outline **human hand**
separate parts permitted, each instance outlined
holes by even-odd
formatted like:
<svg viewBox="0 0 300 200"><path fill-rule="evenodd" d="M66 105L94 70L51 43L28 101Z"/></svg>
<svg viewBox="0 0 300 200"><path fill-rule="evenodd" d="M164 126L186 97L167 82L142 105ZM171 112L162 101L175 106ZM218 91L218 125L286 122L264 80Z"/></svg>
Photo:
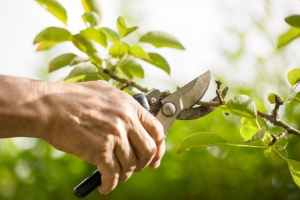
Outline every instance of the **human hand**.
<svg viewBox="0 0 300 200"><path fill-rule="evenodd" d="M117 183L127 180L134 171L139 171L149 165L154 168L158 167L165 150L163 126L154 117L129 95L111 86L105 82L97 82L73 83L51 83L48 85L50 93L45 93L47 99L51 110L50 114L51 130L43 138L58 149L75 155L97 166L102 175L101 181L102 183L98 190L102 193L108 193L116 187Z"/></svg>

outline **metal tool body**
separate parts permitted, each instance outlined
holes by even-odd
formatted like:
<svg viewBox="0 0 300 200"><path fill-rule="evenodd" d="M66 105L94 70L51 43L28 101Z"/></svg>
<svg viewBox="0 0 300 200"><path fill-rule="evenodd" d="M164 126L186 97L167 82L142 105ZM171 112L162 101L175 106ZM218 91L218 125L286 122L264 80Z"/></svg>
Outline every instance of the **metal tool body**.
<svg viewBox="0 0 300 200"><path fill-rule="evenodd" d="M206 92L210 82L210 72L208 71L197 78L187 84L176 91L163 98L160 96L162 95L160 91L156 89L153 89L146 94L139 94L133 96L140 104L155 116L160 121L164 128L165 135L167 134L171 126L176 119L184 119L182 120L194 119L202 117L213 111L214 109L213 107L205 106L200 106L192 108L204 95ZM92 176L87 178L74 188L74 194L79 197L84 197L101 184L101 174L97 169ZM226 96L227 89L222 92L222 96ZM212 100L213 102L216 98Z"/></svg>

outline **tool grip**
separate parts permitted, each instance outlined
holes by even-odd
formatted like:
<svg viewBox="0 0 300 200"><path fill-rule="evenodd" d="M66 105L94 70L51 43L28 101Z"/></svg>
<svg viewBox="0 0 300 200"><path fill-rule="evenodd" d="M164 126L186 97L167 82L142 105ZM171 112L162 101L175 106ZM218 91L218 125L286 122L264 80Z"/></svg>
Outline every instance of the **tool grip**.
<svg viewBox="0 0 300 200"><path fill-rule="evenodd" d="M99 170L96 170L91 176L85 179L74 188L73 193L78 197L82 198L89 194L90 193L99 186L101 185L101 172L100 174ZM139 93L139 94L134 95L133 98L141 104L145 109L149 111L150 110L150 106L146 97L144 94Z"/></svg>

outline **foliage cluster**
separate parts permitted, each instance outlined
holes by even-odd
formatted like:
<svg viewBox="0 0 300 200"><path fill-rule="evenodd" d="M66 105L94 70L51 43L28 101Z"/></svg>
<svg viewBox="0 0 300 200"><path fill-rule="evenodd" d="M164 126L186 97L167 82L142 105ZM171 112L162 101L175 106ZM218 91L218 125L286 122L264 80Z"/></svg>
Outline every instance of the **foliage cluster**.
<svg viewBox="0 0 300 200"><path fill-rule="evenodd" d="M72 42L76 48L83 52L86 57L81 57L72 53L65 53L54 58L49 64L49 72L55 71L67 66L73 66L73 70L69 74L64 81L69 82L91 81L94 80L117 81L116 87L129 92L133 86L144 92L148 90L130 81L134 77L142 79L144 76L144 71L141 62L147 62L157 67L170 74L170 66L164 57L158 53L150 52L146 52L143 48L141 43L148 43L158 48L163 47L167 47L184 50L184 46L174 37L162 31L151 31L138 38L136 35L136 41L132 44L125 40L127 36L135 32L139 28L136 26L128 26L123 16L118 18L116 24L117 31L107 27L100 27L101 21L101 12L97 1L87 1L81 1L85 12L81 17L87 27L76 34L70 33L67 29L59 27L50 27L43 30L35 37L34 44L38 44L37 51L48 50L53 46L62 42ZM58 1L38 0L37 2L43 6L58 19L65 24L67 24L67 16L66 11Z"/></svg>

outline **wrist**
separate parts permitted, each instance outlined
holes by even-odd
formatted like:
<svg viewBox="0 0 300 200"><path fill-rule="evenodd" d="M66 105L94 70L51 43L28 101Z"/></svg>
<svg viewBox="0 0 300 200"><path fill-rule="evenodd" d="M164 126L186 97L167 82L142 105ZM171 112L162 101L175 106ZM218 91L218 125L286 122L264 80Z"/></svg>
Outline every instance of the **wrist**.
<svg viewBox="0 0 300 200"><path fill-rule="evenodd" d="M2 128L0 131L0 137L6 138L13 137L34 137L43 138L44 131L43 133L42 127L47 127L49 112L45 103L45 94L48 87L48 83L44 81L38 81L24 78L20 78L5 76L1 76L0 101L0 124Z"/></svg>

